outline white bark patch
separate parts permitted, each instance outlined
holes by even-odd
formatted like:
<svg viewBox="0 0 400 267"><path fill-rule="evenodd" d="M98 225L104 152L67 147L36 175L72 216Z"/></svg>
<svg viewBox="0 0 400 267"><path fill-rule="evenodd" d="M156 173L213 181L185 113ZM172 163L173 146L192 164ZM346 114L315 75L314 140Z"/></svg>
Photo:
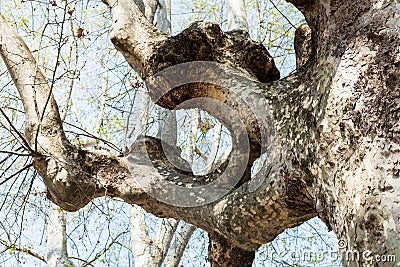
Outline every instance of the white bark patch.
<svg viewBox="0 0 400 267"><path fill-rule="evenodd" d="M330 0L321 0L320 2L323 6L325 9L326 16L329 18L330 16L330 4L331 4Z"/></svg>
<svg viewBox="0 0 400 267"><path fill-rule="evenodd" d="M336 75L333 80L333 88L335 88L332 93L332 99L344 99L352 97L351 89L352 89L362 73L364 73L368 68L369 64L374 60L376 55L376 51L371 51L368 47L357 45L364 42L360 40L355 40L352 45L348 45L353 49L350 49L344 54L340 60L339 65L336 72Z"/></svg>
<svg viewBox="0 0 400 267"><path fill-rule="evenodd" d="M52 204L49 219L48 225L47 242L47 267L74 267L75 265L71 262L68 259L66 240L66 216L65 212L58 208L56 205Z"/></svg>
<svg viewBox="0 0 400 267"><path fill-rule="evenodd" d="M236 30L241 30L248 31L248 26L246 10L244 0L228 0L227 3L228 25L228 29L229 31Z"/></svg>
<svg viewBox="0 0 400 267"><path fill-rule="evenodd" d="M214 214L221 214L224 209L225 204L226 206L227 200L228 199L225 199L221 201L216 204L213 209Z"/></svg>
<svg viewBox="0 0 400 267"><path fill-rule="evenodd" d="M131 232L132 252L134 256L134 261L135 265L140 266L156 266L154 263L154 251L152 251L153 247L150 242L146 229L146 226L144 216L144 211L140 206L133 205L130 209L130 228Z"/></svg>

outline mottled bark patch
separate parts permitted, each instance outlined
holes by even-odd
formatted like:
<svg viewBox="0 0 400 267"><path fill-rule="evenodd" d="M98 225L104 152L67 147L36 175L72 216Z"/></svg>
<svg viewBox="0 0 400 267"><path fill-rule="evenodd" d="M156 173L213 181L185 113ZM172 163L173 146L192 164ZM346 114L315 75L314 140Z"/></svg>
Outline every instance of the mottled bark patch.
<svg viewBox="0 0 400 267"><path fill-rule="evenodd" d="M275 65L274 61L262 43L251 40L247 32L241 31L223 32L217 24L206 22L196 22L176 36L168 38L159 45L156 52L150 59L150 63L147 69L147 75L149 76L158 72L168 67L185 62L198 61L214 61L220 63L224 63L244 69L257 78L260 82L267 82L279 79L279 72Z"/></svg>

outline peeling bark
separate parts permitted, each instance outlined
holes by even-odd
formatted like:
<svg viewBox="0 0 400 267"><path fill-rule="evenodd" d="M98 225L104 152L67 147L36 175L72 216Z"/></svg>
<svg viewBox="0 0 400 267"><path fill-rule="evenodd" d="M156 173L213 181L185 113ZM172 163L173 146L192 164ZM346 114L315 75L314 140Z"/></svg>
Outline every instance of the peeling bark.
<svg viewBox="0 0 400 267"><path fill-rule="evenodd" d="M190 202L193 196L182 194L181 189L200 186L219 179L219 171L233 177L239 170L230 165L204 176L195 176L190 172L177 169L166 159L160 139L148 138L132 147L129 156L117 157L107 154L81 151L71 146L63 133L56 102L27 47L2 16L0 19L0 52L21 95L26 115L26 138L34 149L34 166L41 175L48 189L50 199L67 210L78 210L93 198L105 195L119 197L130 203L139 205L158 216L182 219L221 238L214 244L222 249L234 248L239 253L257 250L259 245L270 241L287 228L296 226L318 214L347 245L346 249L369 253L374 257L378 255L395 255L397 265L400 258L400 214L399 210L400 182L400 60L399 3L395 1L342 1L294 0L290 1L304 14L312 33L311 56L307 62L296 74L281 80L271 58L266 50L243 34L224 33L213 24L197 23L177 36L170 37L157 30L144 18L139 9L128 0L107 1L113 15L112 41L133 68L149 81L155 76L173 84L167 75L157 76L160 71L178 64L193 61L212 61L221 63L206 73L190 73L191 69L171 69L177 81L183 75L196 75L207 81L176 87L168 93L158 86L150 87L150 94L162 107L173 108L195 97L206 97L223 102L227 110L221 112L208 105L201 107L217 117L232 132L236 127L235 122L242 119L251 149L247 169L263 150L262 133L269 137L266 149L269 156L261 172L251 179L245 170L237 187L232 187L216 201L188 206L167 204L179 202L182 198ZM347 261L344 256L343 263L347 266L374 266L376 258L363 258ZM233 162L242 156L239 135L235 141L229 162ZM216 79L227 87L211 85ZM393 266L395 262L384 262L379 266ZM207 192L194 197L207 198ZM171 189L170 184L179 186L179 190ZM176 148L167 148L177 155ZM197 107L188 103L184 108ZM214 265L223 264L217 259Z"/></svg>

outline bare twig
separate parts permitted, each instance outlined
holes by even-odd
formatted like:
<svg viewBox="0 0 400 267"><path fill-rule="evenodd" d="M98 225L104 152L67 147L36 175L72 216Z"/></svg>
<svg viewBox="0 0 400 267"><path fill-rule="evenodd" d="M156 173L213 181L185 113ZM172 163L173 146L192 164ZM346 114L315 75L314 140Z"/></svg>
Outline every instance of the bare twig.
<svg viewBox="0 0 400 267"><path fill-rule="evenodd" d="M0 108L0 112L5 118L11 127L22 141L26 149L30 151L32 155L36 155L37 153L31 148L29 144L23 136L16 128L13 124L12 122L3 110L3 109Z"/></svg>
<svg viewBox="0 0 400 267"><path fill-rule="evenodd" d="M31 163L27 165L22 168L10 176L5 179L5 180L0 182L0 185L2 185L8 181L12 178L18 175L24 171L28 169L34 165Z"/></svg>
<svg viewBox="0 0 400 267"><path fill-rule="evenodd" d="M81 267L85 267L90 265L98 259L110 249L112 245L114 245L121 236L129 232L127 231L125 231L120 233L114 238L113 238L111 242L103 249L94 256L94 258L88 261L82 265L81 266Z"/></svg>
<svg viewBox="0 0 400 267"><path fill-rule="evenodd" d="M35 150L37 150L38 143L38 139L41 125L46 112L47 107L53 95L52 94L55 82L55 78L56 74L59 64L59 60L61 56L62 41L64 37L63 33L64 31L64 27L67 11L68 2L65 2L63 17L63 19L61 25L60 36L57 49L57 55L51 81L50 90L49 90L47 98L43 108L41 116L39 118L39 122L37 128L35 139Z"/></svg>
<svg viewBox="0 0 400 267"><path fill-rule="evenodd" d="M278 12L286 19L291 26L292 28L296 29L296 26L284 15L272 0L270 0L271 3Z"/></svg>
<svg viewBox="0 0 400 267"><path fill-rule="evenodd" d="M18 152L16 151L4 150L0 150L0 153L5 154L10 154L20 156L31 156L30 154Z"/></svg>
<svg viewBox="0 0 400 267"><path fill-rule="evenodd" d="M25 253L26 254L30 255L44 262L45 263L47 263L44 257L37 253L25 247L21 246L17 246L14 244L9 244L5 241L4 240L0 240L0 243L7 248L5 249L8 250L13 250Z"/></svg>

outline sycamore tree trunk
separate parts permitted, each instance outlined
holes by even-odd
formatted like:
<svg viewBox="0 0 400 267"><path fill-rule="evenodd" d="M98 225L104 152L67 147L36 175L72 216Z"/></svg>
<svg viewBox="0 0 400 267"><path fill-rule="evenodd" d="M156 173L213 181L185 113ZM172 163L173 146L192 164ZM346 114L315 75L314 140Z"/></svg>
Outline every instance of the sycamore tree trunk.
<svg viewBox="0 0 400 267"><path fill-rule="evenodd" d="M56 205L52 204L50 211L49 220L47 226L47 232L48 230L47 239L47 258L46 262L48 267L74 267L75 265L68 259L67 246L66 223L66 212L57 207Z"/></svg>
<svg viewBox="0 0 400 267"><path fill-rule="evenodd" d="M110 39L128 62L147 82L150 95L159 105L168 108L202 108L220 120L231 132L233 143L229 162L207 175L197 176L172 164L167 154L172 154L178 162L179 155L174 147L166 145L156 138L146 138L131 148L128 155L117 157L107 153L82 151L72 146L64 134L57 106L50 89L24 42L4 18L0 17L0 51L24 104L26 118L25 145L34 158L34 165L46 184L49 198L65 210L72 211L82 208L93 198L103 196L119 197L129 203L139 205L157 216L181 219L203 229L221 241L210 248L210 259L214 266L225 266L219 251L238 251L230 262L235 266L249 266L252 259L243 251L254 252L260 245L270 241L287 228L296 226L317 215L339 236L344 266L393 266L400 261L400 109L400 5L398 1L380 1L290 0L304 15L310 28L311 38L296 38L310 43L296 45L303 64L296 74L281 80L271 57L262 45L248 39L248 35L237 32L223 33L217 25L203 22L194 24L175 37L163 34L147 21L131 0L105 0L114 16ZM261 172L250 179L248 170L261 153L269 155ZM359 257L347 257L349 251L359 253Z"/></svg>

